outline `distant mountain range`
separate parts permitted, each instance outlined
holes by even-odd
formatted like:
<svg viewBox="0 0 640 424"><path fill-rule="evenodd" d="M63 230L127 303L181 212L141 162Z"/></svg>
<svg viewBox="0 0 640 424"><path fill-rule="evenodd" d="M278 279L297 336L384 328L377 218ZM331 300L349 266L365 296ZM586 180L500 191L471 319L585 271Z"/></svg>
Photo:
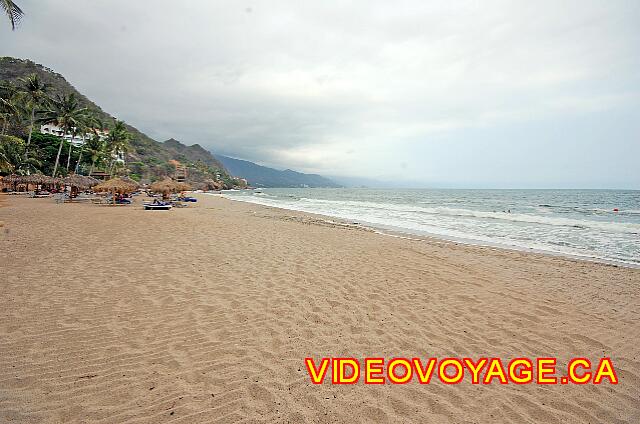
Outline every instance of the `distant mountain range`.
<svg viewBox="0 0 640 424"><path fill-rule="evenodd" d="M238 177L245 178L250 186L257 187L324 187L337 188L342 186L329 179L316 174L307 174L294 171L289 169L283 170L279 170L259 165L250 161L242 160L216 154L215 156L234 177Z"/></svg>
<svg viewBox="0 0 640 424"><path fill-rule="evenodd" d="M172 161L178 161L188 169L188 180L196 183L214 179L224 182L225 187L236 186L237 181L233 180L229 174L246 179L251 186L259 187L342 187L342 185L328 178L315 174L306 174L288 169L279 170L259 165L252 162L214 154L197 144L190 146L172 138L163 142L154 140L131 125L126 126L132 134L131 147L127 154L127 166L132 176L136 176L144 180L153 180L173 173ZM75 94L81 103L106 123L111 122L114 118L78 91L61 75L46 67L27 60L9 57L0 57L0 82L20 83L19 79L34 73L47 85L51 95L60 94Z"/></svg>

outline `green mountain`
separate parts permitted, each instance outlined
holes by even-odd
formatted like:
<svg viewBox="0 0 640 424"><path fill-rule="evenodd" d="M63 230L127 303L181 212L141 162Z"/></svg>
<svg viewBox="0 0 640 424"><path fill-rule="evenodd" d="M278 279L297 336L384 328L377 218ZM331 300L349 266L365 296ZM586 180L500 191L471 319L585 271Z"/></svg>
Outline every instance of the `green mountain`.
<svg viewBox="0 0 640 424"><path fill-rule="evenodd" d="M224 165L219 161L207 150L202 147L198 144L188 146L172 138L163 142L163 147L170 152L181 162L190 163L188 162L196 163L200 161L213 168L224 169Z"/></svg>
<svg viewBox="0 0 640 424"><path fill-rule="evenodd" d="M340 187L342 186L329 179L316 174L306 174L291 170L279 170L259 165L249 161L237 159L220 155L215 155L229 171L232 175L247 179L249 185L256 187L287 187L291 188L296 187Z"/></svg>
<svg viewBox="0 0 640 424"><path fill-rule="evenodd" d="M221 163L208 151L198 145L187 146L173 139L161 143L151 138L131 125L127 125L127 129L133 136L131 143L131 150L127 153L126 164L131 173L147 180L153 180L175 173L175 166L171 161L178 161L187 168L187 180L195 183L210 180L217 180L229 187L234 186L235 182ZM0 57L0 81L8 81L19 85L18 79L35 73L48 86L50 95L75 93L81 104L89 109L106 124L112 121L114 117L103 110L89 99L74 88L63 76L46 67L28 60L6 57Z"/></svg>

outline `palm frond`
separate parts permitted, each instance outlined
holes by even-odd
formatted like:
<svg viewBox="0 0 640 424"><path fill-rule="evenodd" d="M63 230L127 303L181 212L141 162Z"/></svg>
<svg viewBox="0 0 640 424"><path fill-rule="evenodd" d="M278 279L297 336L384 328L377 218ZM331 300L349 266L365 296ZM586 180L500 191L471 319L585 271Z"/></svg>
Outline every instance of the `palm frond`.
<svg viewBox="0 0 640 424"><path fill-rule="evenodd" d="M15 29L19 22L22 17L23 17L24 13L18 5L11 0L0 0L0 7L4 10L8 17L10 21L13 31Z"/></svg>

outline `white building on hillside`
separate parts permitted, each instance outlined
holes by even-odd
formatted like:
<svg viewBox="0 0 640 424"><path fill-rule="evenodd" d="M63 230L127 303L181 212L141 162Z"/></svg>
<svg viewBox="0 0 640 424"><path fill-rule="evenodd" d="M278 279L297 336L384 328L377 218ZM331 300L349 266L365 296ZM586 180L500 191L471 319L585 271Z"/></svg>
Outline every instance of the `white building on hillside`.
<svg viewBox="0 0 640 424"><path fill-rule="evenodd" d="M44 134L48 134L60 137L62 137L76 147L79 147L83 145L87 139L93 137L94 132L98 135L101 141L106 140L109 134L108 130L93 129L92 132L83 134L76 134L75 137L70 133L66 133L59 127L53 124L45 124L40 126L40 132ZM117 162L124 163L124 152L118 152L112 156Z"/></svg>
<svg viewBox="0 0 640 424"><path fill-rule="evenodd" d="M84 144L85 140L93 136L93 132L91 133L80 134L76 134L75 137L69 133L64 133L61 128L53 124L45 124L40 126L40 132L44 134L49 134L64 138L67 141L71 142L76 147L80 146ZM95 133L97 133L101 140L105 140L109 133L107 130L94 129Z"/></svg>

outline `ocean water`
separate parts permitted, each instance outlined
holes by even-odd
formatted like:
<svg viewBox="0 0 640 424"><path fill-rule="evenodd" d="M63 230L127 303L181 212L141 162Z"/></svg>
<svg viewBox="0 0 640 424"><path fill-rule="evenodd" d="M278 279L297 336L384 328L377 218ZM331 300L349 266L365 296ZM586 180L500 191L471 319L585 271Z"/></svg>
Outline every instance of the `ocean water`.
<svg viewBox="0 0 640 424"><path fill-rule="evenodd" d="M380 228L412 234L425 235L472 243L542 251L640 266L640 191L608 190L469 190L423 189L398 190L384 189L262 189L258 191L249 190L224 192L224 196L231 199L288 209L326 215Z"/></svg>

